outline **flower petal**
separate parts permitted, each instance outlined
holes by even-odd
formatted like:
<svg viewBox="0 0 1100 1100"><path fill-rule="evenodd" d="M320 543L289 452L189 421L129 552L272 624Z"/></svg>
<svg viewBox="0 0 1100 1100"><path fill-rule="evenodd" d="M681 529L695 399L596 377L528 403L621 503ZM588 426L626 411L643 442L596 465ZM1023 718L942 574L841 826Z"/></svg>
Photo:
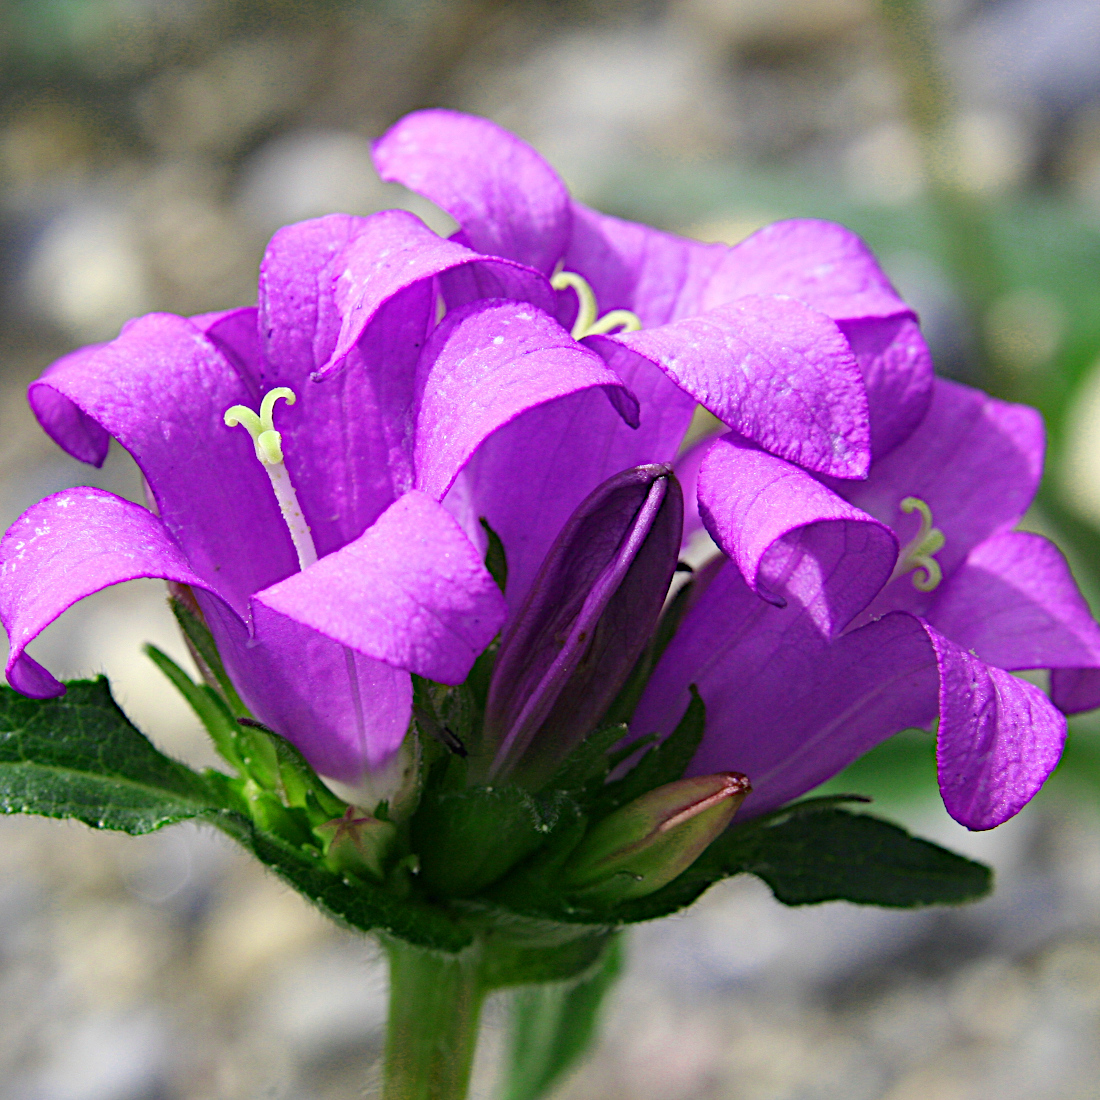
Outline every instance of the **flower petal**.
<svg viewBox="0 0 1100 1100"><path fill-rule="evenodd" d="M706 706L706 735L688 774L701 775L731 769L746 773L754 789L741 812L751 816L769 811L817 786L874 746L905 727L930 724L936 709L936 667L933 653L919 624L908 615L894 614L836 639L824 639L808 610L794 603L781 610L760 600L748 589L734 565L727 564L685 619L650 680L631 725L633 734L670 733L689 702L689 685L696 685Z"/></svg>
<svg viewBox="0 0 1100 1100"><path fill-rule="evenodd" d="M476 298L508 298L529 302L546 310L555 309L555 296L547 280L540 273L510 260L486 257L433 233L415 215L394 209L364 219L355 234L337 258L334 293L341 320L339 339L322 373L335 369L355 344L361 340L380 310L398 295L435 276L441 277L443 289L462 290L461 295L447 294L451 307ZM434 300L429 318L434 322Z"/></svg>
<svg viewBox="0 0 1100 1100"><path fill-rule="evenodd" d="M581 346L548 314L528 304L496 300L475 302L449 313L429 339L420 361L420 397L416 414L415 466L417 487L440 500L483 439L527 410L569 394L600 387L627 422L637 426L637 403L615 373L593 352Z"/></svg>
<svg viewBox="0 0 1100 1100"><path fill-rule="evenodd" d="M702 463L698 484L700 513L711 536L734 561L748 584L761 597L780 606L789 600L805 608L821 632L828 637L843 629L876 595L890 575L897 557L897 543L888 528L856 509L804 471L731 435L713 442Z"/></svg>
<svg viewBox="0 0 1100 1100"><path fill-rule="evenodd" d="M707 244L606 215L574 202L572 234L564 260L564 269L581 274L593 288L601 314L617 308L636 312L645 327L652 327L701 313L703 291L716 268L721 264L729 248L721 244ZM563 303L575 308L573 292L563 292ZM564 323L572 323L572 313Z"/></svg>
<svg viewBox="0 0 1100 1100"><path fill-rule="evenodd" d="M248 595L297 569L293 547L267 478L245 431L226 428L222 415L229 406L250 400L250 395L229 360L186 319L166 314L153 314L129 323L115 341L82 355L68 356L30 387L29 400L44 429L63 447L73 443L69 428L82 417L116 438L134 457L152 490L159 515L197 574L216 586L242 616L246 616Z"/></svg>
<svg viewBox="0 0 1100 1100"><path fill-rule="evenodd" d="M475 550L452 517L427 495L415 490L402 496L359 538L301 572L256 595L254 603L304 625L363 655L444 683L462 683L477 656L498 631L506 615L503 598Z"/></svg>
<svg viewBox="0 0 1100 1100"><path fill-rule="evenodd" d="M79 600L109 586L137 578L159 577L187 585L205 586L206 582L195 573L162 522L145 508L98 489L84 487L64 490L40 501L18 519L0 541L0 617L10 638L10 653L6 669L8 681L17 690L36 699L63 695L64 686L23 650L48 625Z"/></svg>
<svg viewBox="0 0 1100 1100"><path fill-rule="evenodd" d="M1100 670L1093 668L1076 668L1072 669L1054 669L1051 674L1051 699L1064 714L1074 714L1100 707Z"/></svg>
<svg viewBox="0 0 1100 1100"><path fill-rule="evenodd" d="M77 349L54 362L28 390L28 400L40 424L50 437L66 452L80 461L101 467L107 456L110 442L110 433L64 393L65 377L79 376L105 345L99 344Z"/></svg>
<svg viewBox="0 0 1100 1100"><path fill-rule="evenodd" d="M509 561L507 595L510 608L518 609L554 540L579 504L606 479L626 469L645 464L673 462L696 403L648 361L617 348L625 362L613 357L612 366L643 409L640 427L630 428L600 390L585 390L528 410L488 437L472 457L447 497L447 505L465 513L468 533L483 515L503 541Z"/></svg>
<svg viewBox="0 0 1100 1100"><path fill-rule="evenodd" d="M1048 540L1031 532L1011 531L995 535L975 547L938 593L927 619L935 629L963 650L971 651L983 660L1004 669L1100 668L1100 629L1080 593L1060 550Z"/></svg>
<svg viewBox="0 0 1100 1100"><path fill-rule="evenodd" d="M955 819L972 830L991 829L1013 816L1036 794L1059 760L1066 735L1066 719L1037 687L965 651L930 627L926 627L940 669L940 719L937 749L941 790L946 808Z"/></svg>
<svg viewBox="0 0 1100 1100"><path fill-rule="evenodd" d="M218 347L237 371L242 381L252 396L254 406L258 407L262 395L261 382L263 372L262 356L257 307L251 306L190 317L191 323Z"/></svg>
<svg viewBox="0 0 1100 1100"><path fill-rule="evenodd" d="M299 622L255 604L255 631L251 637L237 620L231 619L201 591L197 596L229 673L244 702L256 717L296 745L318 773L355 787L367 773L384 767L401 746L411 717L411 680L407 671L359 654Z"/></svg>
<svg viewBox="0 0 1100 1100"><path fill-rule="evenodd" d="M946 543L936 556L947 576L964 561L972 548L995 533L1014 527L1032 500L1041 476L1044 444L1041 418L1034 409L1002 402L964 385L936 378L930 410L910 437L875 464L866 482L829 481L833 488L856 506L892 527L904 542L915 532L919 517L902 514L899 503L911 495L929 504L935 526L945 533Z"/></svg>
<svg viewBox="0 0 1100 1100"><path fill-rule="evenodd" d="M770 451L814 471L841 477L863 477L870 466L870 433L867 399L861 374L847 342L834 322L823 314L791 299L752 296L715 308L708 313L655 328L612 337L592 338L619 344L657 364L675 382L730 427Z"/></svg>
<svg viewBox="0 0 1100 1100"><path fill-rule="evenodd" d="M475 250L513 259L548 274L565 251L570 232L570 210L568 192L552 168L529 145L488 120L447 110L433 109L408 114L373 145L375 163L383 180L399 182L436 203L458 222Z"/></svg>
<svg viewBox="0 0 1100 1100"><path fill-rule="evenodd" d="M870 318L838 322L838 327L848 341L864 379L869 409L872 453L877 461L910 435L927 412L931 401L934 375L931 356L914 316L910 314L885 318Z"/></svg>
<svg viewBox="0 0 1100 1100"><path fill-rule="evenodd" d="M881 318L911 313L880 268L869 248L854 232L834 223L809 219L799 219L772 223L726 251L722 262L714 271L703 294L702 309L707 310L747 295L788 295L838 321L865 318Z"/></svg>

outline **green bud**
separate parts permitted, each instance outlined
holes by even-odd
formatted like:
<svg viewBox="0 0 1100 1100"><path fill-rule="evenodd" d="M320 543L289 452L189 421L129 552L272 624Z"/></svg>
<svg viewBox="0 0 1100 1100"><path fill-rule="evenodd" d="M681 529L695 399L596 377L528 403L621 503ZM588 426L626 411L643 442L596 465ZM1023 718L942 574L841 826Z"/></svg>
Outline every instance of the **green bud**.
<svg viewBox="0 0 1100 1100"><path fill-rule="evenodd" d="M566 890L581 901L608 904L639 898L655 892L681 874L728 825L751 788L747 777L737 772L724 772L673 782L650 791L600 821L580 843L563 870Z"/></svg>
<svg viewBox="0 0 1100 1100"><path fill-rule="evenodd" d="M393 849L397 834L396 827L391 823L360 812L350 806L345 814L314 828L314 833L322 839L325 845L325 863L333 871L341 872L345 871L378 879L385 878L385 866Z"/></svg>

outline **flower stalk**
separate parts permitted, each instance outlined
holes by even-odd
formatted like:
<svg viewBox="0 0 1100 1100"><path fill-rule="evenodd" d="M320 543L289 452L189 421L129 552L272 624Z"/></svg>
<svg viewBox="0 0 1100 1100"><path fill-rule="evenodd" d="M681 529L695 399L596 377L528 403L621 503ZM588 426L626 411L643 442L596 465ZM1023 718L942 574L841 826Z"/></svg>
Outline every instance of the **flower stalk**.
<svg viewBox="0 0 1100 1100"><path fill-rule="evenodd" d="M425 950L395 939L385 940L390 969L390 996L382 1100L462 1100L467 1094L477 1039L480 1014L485 992L479 979L479 958L476 948L455 956Z"/></svg>

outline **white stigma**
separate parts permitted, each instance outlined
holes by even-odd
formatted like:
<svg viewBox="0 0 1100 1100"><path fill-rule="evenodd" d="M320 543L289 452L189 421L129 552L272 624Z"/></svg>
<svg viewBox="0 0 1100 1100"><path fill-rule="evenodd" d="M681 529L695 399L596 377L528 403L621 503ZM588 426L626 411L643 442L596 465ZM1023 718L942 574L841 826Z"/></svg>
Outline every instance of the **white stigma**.
<svg viewBox="0 0 1100 1100"><path fill-rule="evenodd" d="M906 515L918 511L921 518L919 531L902 550L890 579L891 581L909 572L914 572L912 582L915 588L922 592L930 592L936 589L943 580L942 568L934 556L945 544L944 533L933 525L931 510L927 503L916 497L905 497L900 504L900 508Z"/></svg>
<svg viewBox="0 0 1100 1100"><path fill-rule="evenodd" d="M288 387L278 387L269 391L262 400L259 413L244 405L234 405L224 413L224 423L230 427L243 425L253 439L256 456L267 473L296 552L300 569L304 570L318 560L309 525L304 518L295 490L283 461L282 436L273 426L273 409L280 397L290 405L296 404L296 395Z"/></svg>
<svg viewBox="0 0 1100 1100"><path fill-rule="evenodd" d="M613 310L599 318L596 296L590 284L576 272L561 271L552 276L551 285L555 290L573 289L578 299L578 312L571 334L576 341L588 336L608 333L617 328L624 332L637 331L642 327L640 319L633 312L623 309Z"/></svg>

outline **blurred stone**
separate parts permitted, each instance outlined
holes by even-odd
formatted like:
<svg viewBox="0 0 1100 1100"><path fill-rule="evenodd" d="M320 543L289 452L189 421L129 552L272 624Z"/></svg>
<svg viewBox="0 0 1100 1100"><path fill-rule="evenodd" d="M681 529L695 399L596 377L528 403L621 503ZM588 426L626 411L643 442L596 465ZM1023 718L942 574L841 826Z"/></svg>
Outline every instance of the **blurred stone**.
<svg viewBox="0 0 1100 1100"><path fill-rule="evenodd" d="M200 67L172 67L153 78L138 101L139 115L150 142L169 153L200 152L227 154L300 101L307 90L319 45L315 40L270 34L228 43Z"/></svg>
<svg viewBox="0 0 1100 1100"><path fill-rule="evenodd" d="M1063 457L1056 474L1060 491L1065 500L1084 517L1100 525L1100 360L1079 381L1064 426L1064 448Z"/></svg>
<svg viewBox="0 0 1100 1100"><path fill-rule="evenodd" d="M268 234L286 224L335 212L363 215L398 204L394 200L403 189L382 183L374 169L369 142L361 135L338 131L300 131L282 135L264 145L248 159L242 169L237 202L242 214Z"/></svg>
<svg viewBox="0 0 1100 1100"><path fill-rule="evenodd" d="M921 194L926 184L920 148L915 134L905 125L897 121L883 123L860 136L845 152L844 167L849 189L853 195L862 200L885 205L899 205L910 203Z"/></svg>
<svg viewBox="0 0 1100 1100"><path fill-rule="evenodd" d="M151 309L153 292L132 221L118 204L109 200L79 202L52 220L34 247L23 280L25 294L33 311L61 329L77 344L112 339L126 320Z"/></svg>

